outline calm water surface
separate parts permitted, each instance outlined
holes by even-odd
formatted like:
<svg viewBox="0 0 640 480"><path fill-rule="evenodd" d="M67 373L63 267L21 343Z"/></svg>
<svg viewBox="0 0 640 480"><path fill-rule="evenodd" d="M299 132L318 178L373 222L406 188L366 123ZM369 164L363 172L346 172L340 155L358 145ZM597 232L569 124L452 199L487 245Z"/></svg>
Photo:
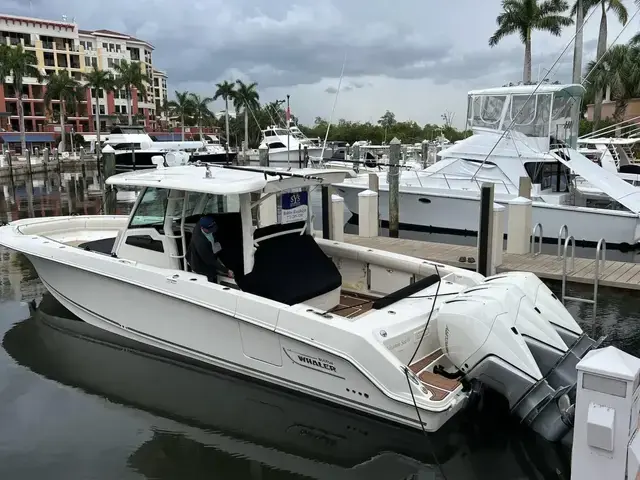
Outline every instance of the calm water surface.
<svg viewBox="0 0 640 480"><path fill-rule="evenodd" d="M74 319L46 292L29 262L22 255L0 249L0 426L0 479L291 479L295 478L428 480L438 478L479 480L568 479L570 462L567 447L549 444L510 421L499 399L486 398L481 411L470 411L450 422L443 430L427 437L415 431L390 425L318 402L158 355L153 351L142 351ZM0 187L0 222L23 217L99 213L102 204L97 177L89 173L55 175ZM591 322L589 305L570 305L570 310L590 334L609 334L608 342L640 356L640 337L637 326L640 315L640 300L616 291L601 289L598 322ZM132 192L119 192L117 212L127 214L136 195ZM590 289L577 289L571 295L588 296ZM38 308L28 305L34 299Z"/></svg>

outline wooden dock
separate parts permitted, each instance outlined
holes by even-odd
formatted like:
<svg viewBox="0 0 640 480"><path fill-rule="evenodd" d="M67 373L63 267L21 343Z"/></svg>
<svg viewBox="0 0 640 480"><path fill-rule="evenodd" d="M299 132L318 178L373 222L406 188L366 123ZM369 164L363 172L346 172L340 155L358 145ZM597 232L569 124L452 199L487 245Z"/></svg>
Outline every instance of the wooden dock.
<svg viewBox="0 0 640 480"><path fill-rule="evenodd" d="M439 262L458 267L475 270L477 259L477 248L473 246L465 246L405 239L382 237L367 238L349 234L344 234L345 242L371 248L379 249ZM542 254L535 255L531 254L521 255L504 253L502 265L497 268L498 273L509 271L528 271L534 273L542 279L561 281L563 264L562 259L558 259L556 255ZM599 274L599 285L631 290L640 290L640 264L616 261L606 261L604 268ZM567 274L567 282L594 285L595 259L580 258L575 257L575 268ZM461 257L473 257L474 263L460 261ZM567 258L567 270L571 270L571 259Z"/></svg>

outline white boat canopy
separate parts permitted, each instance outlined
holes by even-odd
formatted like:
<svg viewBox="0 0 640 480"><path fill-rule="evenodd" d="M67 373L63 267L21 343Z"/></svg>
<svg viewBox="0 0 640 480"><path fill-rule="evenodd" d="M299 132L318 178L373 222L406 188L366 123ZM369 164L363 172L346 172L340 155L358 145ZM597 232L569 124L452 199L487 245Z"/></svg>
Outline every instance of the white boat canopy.
<svg viewBox="0 0 640 480"><path fill-rule="evenodd" d="M346 176L356 176L348 170L328 169L296 169L261 167L231 167L211 165L194 165L120 173L107 179L106 184L117 186L124 186L151 187L219 195L243 194L261 191L268 193L309 186L326 185L343 182Z"/></svg>

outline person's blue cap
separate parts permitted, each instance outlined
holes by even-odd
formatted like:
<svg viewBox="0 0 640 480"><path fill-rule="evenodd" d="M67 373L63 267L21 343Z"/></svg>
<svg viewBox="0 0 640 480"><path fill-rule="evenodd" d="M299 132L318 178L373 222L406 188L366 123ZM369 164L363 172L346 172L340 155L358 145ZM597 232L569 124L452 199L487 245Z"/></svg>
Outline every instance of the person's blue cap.
<svg viewBox="0 0 640 480"><path fill-rule="evenodd" d="M209 216L205 216L200 218L199 223L200 227L208 231L216 231L217 229L217 225L213 217Z"/></svg>

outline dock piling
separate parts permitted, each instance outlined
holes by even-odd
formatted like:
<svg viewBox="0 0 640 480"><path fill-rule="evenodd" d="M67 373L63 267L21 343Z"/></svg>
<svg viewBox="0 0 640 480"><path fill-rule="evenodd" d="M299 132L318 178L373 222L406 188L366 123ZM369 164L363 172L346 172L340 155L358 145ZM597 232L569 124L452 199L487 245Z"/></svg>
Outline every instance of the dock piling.
<svg viewBox="0 0 640 480"><path fill-rule="evenodd" d="M322 231L324 239L331 239L332 237L331 228L332 224L331 219L332 219L331 208L332 204L331 199L331 192L329 186L322 186L321 189L322 217Z"/></svg>
<svg viewBox="0 0 640 480"><path fill-rule="evenodd" d="M493 253L493 223L494 185L491 183L484 183L481 188L480 207L480 214L478 234L478 249L477 272L485 276L487 276L495 274L495 266L492 261Z"/></svg>
<svg viewBox="0 0 640 480"><path fill-rule="evenodd" d="M526 199L531 199L531 191L532 187L531 180L529 177L520 177L519 182L519 191L518 195L521 197L528 198Z"/></svg>
<svg viewBox="0 0 640 480"><path fill-rule="evenodd" d="M389 158L388 183L389 187L389 237L398 238L399 234L399 167L401 152L401 143L399 139L395 137L390 141Z"/></svg>
<svg viewBox="0 0 640 480"><path fill-rule="evenodd" d="M421 158L422 168L426 168L427 167L428 159L428 142L426 139L421 142Z"/></svg>
<svg viewBox="0 0 640 480"><path fill-rule="evenodd" d="M258 149L259 155L259 165L263 167L268 167L269 165L269 156L268 147L265 145L260 145Z"/></svg>
<svg viewBox="0 0 640 480"><path fill-rule="evenodd" d="M359 229L359 236L369 238L377 237L379 233L378 222L378 193L371 190L366 190L358 194Z"/></svg>
<svg viewBox="0 0 640 480"><path fill-rule="evenodd" d="M380 212L379 203L379 176L375 173L369 173L368 180L369 185L368 189L376 193L377 195L377 203L376 207L377 211L377 221L378 229L380 228L381 224L379 213Z"/></svg>
<svg viewBox="0 0 640 480"><path fill-rule="evenodd" d="M344 199L340 196L332 193L331 198L332 207L331 205L331 226L332 240L343 242L344 240Z"/></svg>
<svg viewBox="0 0 640 480"><path fill-rule="evenodd" d="M508 202L507 248L507 253L518 254L527 254L530 250L530 237L532 230L531 224L532 222L532 201L524 197L518 197Z"/></svg>
<svg viewBox="0 0 640 480"><path fill-rule="evenodd" d="M492 244L493 248L492 259L492 270L495 274L497 268L502 265L504 245L504 216L506 209L504 206L494 202L493 207L492 236Z"/></svg>

